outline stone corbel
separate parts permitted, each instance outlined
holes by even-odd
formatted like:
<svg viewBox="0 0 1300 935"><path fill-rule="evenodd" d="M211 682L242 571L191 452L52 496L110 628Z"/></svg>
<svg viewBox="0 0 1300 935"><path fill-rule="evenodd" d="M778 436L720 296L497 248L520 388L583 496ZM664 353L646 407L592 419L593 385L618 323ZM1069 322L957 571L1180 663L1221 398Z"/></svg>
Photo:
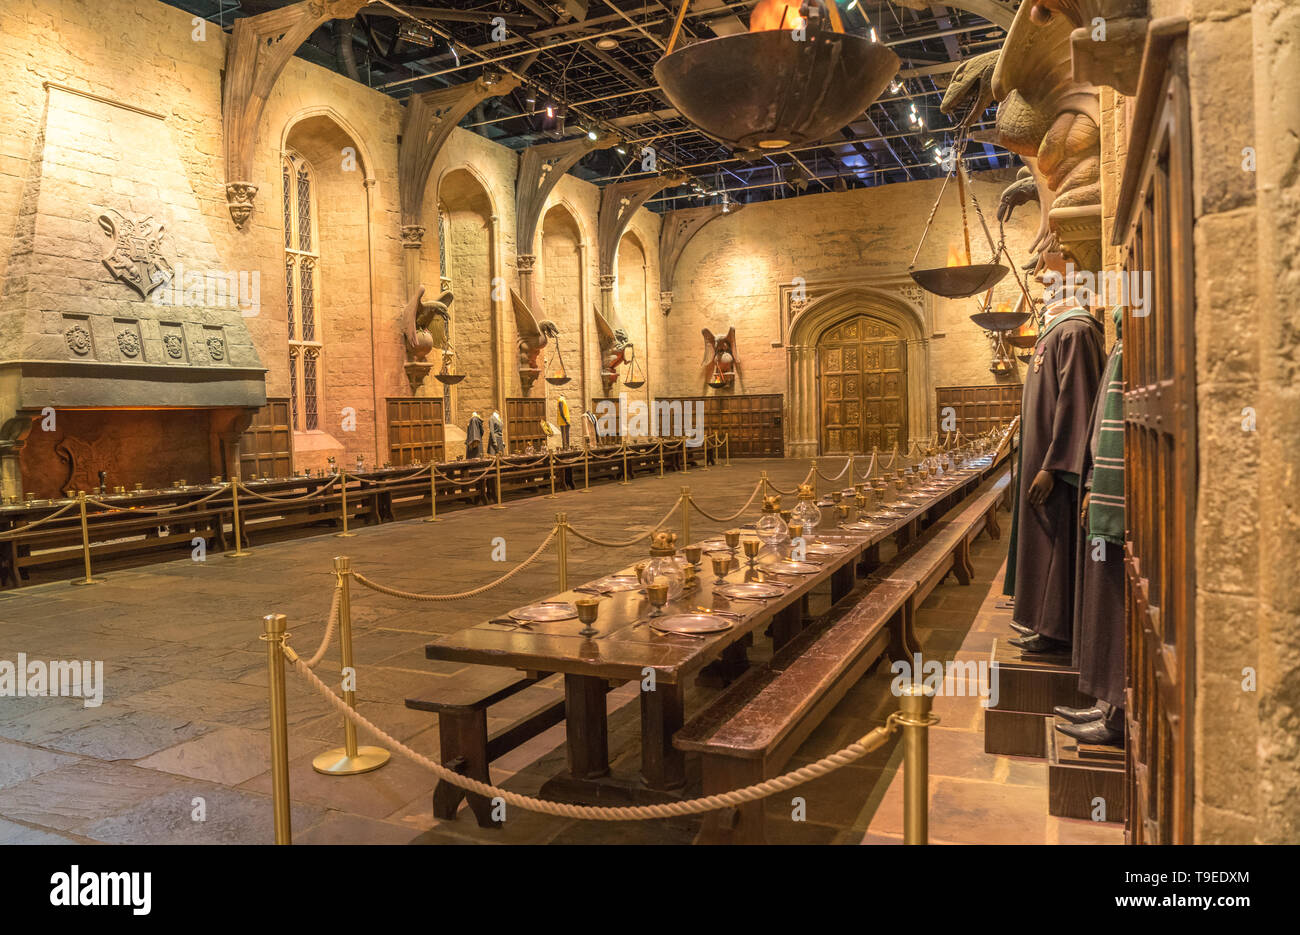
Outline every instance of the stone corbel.
<svg viewBox="0 0 1300 935"><path fill-rule="evenodd" d="M252 214L257 187L252 181L253 157L258 128L266 103L278 77L292 55L317 28L329 20L353 17L370 0L304 0L290 6L235 21L227 48L222 102L227 204L233 221L241 230Z"/></svg>
<svg viewBox="0 0 1300 935"><path fill-rule="evenodd" d="M682 170L673 170L663 174L635 180L612 183L602 189L598 225L598 260L601 279L603 313L608 317L612 312L612 306L604 303L611 302L614 277L614 261L620 239L635 212L652 196L662 190L684 184L688 176ZM605 285L607 276L610 281L609 289Z"/></svg>
<svg viewBox="0 0 1300 935"><path fill-rule="evenodd" d="M736 204L717 204L673 211L663 217L659 243L659 273L662 311L666 315L671 310L672 289L676 266L688 242L709 222L724 214L736 213L744 205ZM663 298L668 297L666 306Z"/></svg>

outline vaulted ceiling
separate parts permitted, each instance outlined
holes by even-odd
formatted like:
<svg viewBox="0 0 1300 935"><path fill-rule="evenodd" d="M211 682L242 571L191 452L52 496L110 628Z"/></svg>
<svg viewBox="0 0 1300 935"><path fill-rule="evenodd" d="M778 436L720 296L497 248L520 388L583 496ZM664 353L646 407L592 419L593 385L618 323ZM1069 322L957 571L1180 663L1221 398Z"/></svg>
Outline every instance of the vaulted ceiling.
<svg viewBox="0 0 1300 935"><path fill-rule="evenodd" d="M377 0L351 20L336 20L318 29L296 54L401 100L411 94L472 80L489 68L517 72L528 82L510 95L484 101L460 125L516 150L600 128L616 128L628 143L620 148L593 151L571 171L597 184L643 175L640 147L653 146L658 169L682 168L691 176L688 185L663 191L646 206L661 211L715 201L724 190L732 201L749 202L941 176L935 150L953 141L951 121L937 110L944 89L957 63L1000 46L1005 30L971 11L917 0L895 3L866 0L838 0L846 31L867 35L871 30L902 59L902 68L895 84L836 137L794 150L745 159L692 126L668 102L656 85L652 68L664 52L678 7L667 0L444 0L437 7L398 0ZM755 0L693 0L687 11L681 42L744 32ZM286 6L296 0L166 0L229 31L234 19ZM1008 167L1014 157L990 146L973 143L966 151L971 169ZM962 3L996 17L1000 0ZM976 121L976 128L992 125L992 107Z"/></svg>

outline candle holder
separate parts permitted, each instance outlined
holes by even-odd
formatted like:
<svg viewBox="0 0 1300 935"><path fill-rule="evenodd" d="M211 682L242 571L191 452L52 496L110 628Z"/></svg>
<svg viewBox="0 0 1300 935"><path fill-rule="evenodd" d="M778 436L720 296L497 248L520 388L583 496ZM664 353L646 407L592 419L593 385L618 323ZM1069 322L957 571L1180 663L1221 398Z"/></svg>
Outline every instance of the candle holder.
<svg viewBox="0 0 1300 935"><path fill-rule="evenodd" d="M574 602L579 621L585 625L579 632L580 636L591 637L597 635L599 631L592 626L599 615L600 598L594 597L578 597Z"/></svg>
<svg viewBox="0 0 1300 935"><path fill-rule="evenodd" d="M713 571L716 577L714 584L719 585L726 583L726 576L730 569L731 561L730 556L712 555L710 558Z"/></svg>
<svg viewBox="0 0 1300 935"><path fill-rule="evenodd" d="M743 550L750 568L754 567L762 545L760 541L756 539L746 539L743 543Z"/></svg>

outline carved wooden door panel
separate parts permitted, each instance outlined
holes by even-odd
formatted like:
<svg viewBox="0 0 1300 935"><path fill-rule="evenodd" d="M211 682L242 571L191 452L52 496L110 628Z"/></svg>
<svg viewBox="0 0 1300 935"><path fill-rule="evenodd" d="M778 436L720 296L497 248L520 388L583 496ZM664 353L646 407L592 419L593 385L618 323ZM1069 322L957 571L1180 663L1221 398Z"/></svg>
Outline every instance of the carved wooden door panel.
<svg viewBox="0 0 1300 935"><path fill-rule="evenodd" d="M874 446L888 452L895 443L906 448L906 345L893 329L867 316L858 316L840 323L824 333L818 345L819 388L821 401L821 452L826 454L870 451Z"/></svg>
<svg viewBox="0 0 1300 935"><path fill-rule="evenodd" d="M1116 228L1123 237L1124 268L1146 306L1127 302L1123 324L1124 349L1127 650L1126 693L1128 780L1127 837L1131 843L1192 844L1195 685L1194 606L1195 589L1194 510L1196 491L1196 417L1192 173L1185 42L1176 40L1152 43L1147 55L1166 59L1152 68L1145 62L1128 156L1141 162L1126 168Z"/></svg>

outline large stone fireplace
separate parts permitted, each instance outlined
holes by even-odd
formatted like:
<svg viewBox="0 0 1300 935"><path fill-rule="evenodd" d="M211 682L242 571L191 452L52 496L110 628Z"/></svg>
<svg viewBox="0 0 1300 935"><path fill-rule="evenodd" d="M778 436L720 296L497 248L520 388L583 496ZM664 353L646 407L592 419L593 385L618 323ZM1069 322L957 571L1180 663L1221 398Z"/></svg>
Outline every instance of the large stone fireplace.
<svg viewBox="0 0 1300 935"><path fill-rule="evenodd" d="M91 490L104 470L109 484L159 486L183 478L192 482L235 470L238 438L257 408L265 404L264 371L244 319L260 312L260 284L255 273L230 269L221 260L164 116L49 83L41 138L31 157L15 241L0 298L0 487L5 495L54 496L69 488Z"/></svg>

